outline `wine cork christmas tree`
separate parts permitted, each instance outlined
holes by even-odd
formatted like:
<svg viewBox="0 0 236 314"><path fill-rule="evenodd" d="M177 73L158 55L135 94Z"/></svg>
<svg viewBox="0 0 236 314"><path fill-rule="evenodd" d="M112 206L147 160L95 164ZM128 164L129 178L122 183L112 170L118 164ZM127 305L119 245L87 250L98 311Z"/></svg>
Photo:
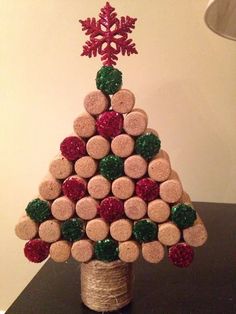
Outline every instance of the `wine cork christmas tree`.
<svg viewBox="0 0 236 314"><path fill-rule="evenodd" d="M135 108L135 94L122 86L122 73L115 67L118 53L130 55L137 53L134 42L127 37L134 27L136 20L127 16L119 19L111 5L107 3L101 10L98 21L94 18L81 21L82 28L90 38L84 46L82 55L91 57L100 54L103 65L96 75L97 89L87 94L84 99L84 113L78 115L73 123L74 134L64 138L60 145L60 152L49 164L49 173L39 185L39 196L28 203L25 214L16 225L15 232L20 239L28 240L24 248L24 254L31 262L40 263L49 256L56 262L64 262L72 256L76 261L81 262L82 290L82 299L87 306L98 311L109 311L118 309L129 303L131 299L130 285L132 264L141 256L149 263L160 263L166 255L172 264L179 267L188 267L194 258L194 248L203 245L207 238L207 232L202 221L196 212L188 195L184 190L178 175L172 168L169 156L162 148L161 141L156 131L148 128L148 115L141 109ZM118 279L116 283L111 283L110 277L116 275ZM99 283L102 293L98 291L95 283ZM93 285L88 286L92 280Z"/></svg>

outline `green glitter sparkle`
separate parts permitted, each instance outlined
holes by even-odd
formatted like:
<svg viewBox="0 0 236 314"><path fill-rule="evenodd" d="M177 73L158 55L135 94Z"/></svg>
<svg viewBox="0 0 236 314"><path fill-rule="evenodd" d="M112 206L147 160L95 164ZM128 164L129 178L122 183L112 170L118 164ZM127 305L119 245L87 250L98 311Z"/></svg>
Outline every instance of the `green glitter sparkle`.
<svg viewBox="0 0 236 314"><path fill-rule="evenodd" d="M160 139L155 135L152 133L147 133L145 134L140 136L136 139L135 148L136 153L140 155L144 158L148 160L149 160L158 153L160 149L161 143Z"/></svg>
<svg viewBox="0 0 236 314"><path fill-rule="evenodd" d="M122 72L121 72L117 69L116 69L111 66L104 66L97 72L96 81L97 88L106 94L111 95L109 94L114 94L121 88L122 82Z"/></svg>
<svg viewBox="0 0 236 314"><path fill-rule="evenodd" d="M109 155L101 159L99 166L99 170L102 176L103 176L109 180L114 180L119 177L122 176L124 171L123 170L124 166L123 165L123 159L117 156L113 155Z"/></svg>
<svg viewBox="0 0 236 314"><path fill-rule="evenodd" d="M28 204L25 210L27 214L30 218L36 222L42 222L46 220L51 216L51 212L50 207L48 202L38 198L36 199L35 199Z"/></svg>
<svg viewBox="0 0 236 314"><path fill-rule="evenodd" d="M135 224L133 228L133 234L135 238L138 242L149 242L157 239L157 225L151 221L147 220L141 220L136 223Z"/></svg>
<svg viewBox="0 0 236 314"><path fill-rule="evenodd" d="M110 239L106 239L96 242L94 250L95 250L95 257L99 260L106 262L109 262L114 261L118 259L118 253L119 255L118 247L117 243L114 240Z"/></svg>
<svg viewBox="0 0 236 314"><path fill-rule="evenodd" d="M85 231L84 228L84 222L79 218L72 218L63 222L61 226L61 231L64 239L69 241L72 242L76 240L80 240L83 236Z"/></svg>
<svg viewBox="0 0 236 314"><path fill-rule="evenodd" d="M181 229L184 229L189 227L193 225L197 217L195 209L189 205L187 205L183 203L179 203L179 204L173 206L171 210L171 218L174 223Z"/></svg>

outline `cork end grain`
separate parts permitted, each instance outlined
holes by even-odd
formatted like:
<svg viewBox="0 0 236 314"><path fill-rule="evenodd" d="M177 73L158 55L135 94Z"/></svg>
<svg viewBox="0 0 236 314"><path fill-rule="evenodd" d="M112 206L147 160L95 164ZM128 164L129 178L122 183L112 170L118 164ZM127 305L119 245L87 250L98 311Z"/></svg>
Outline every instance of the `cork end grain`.
<svg viewBox="0 0 236 314"><path fill-rule="evenodd" d="M59 156L58 156L54 159L51 162L49 166L49 170L52 176L57 179L63 179L67 178L71 174L73 170L73 166L72 162L71 162L61 155Z"/></svg>
<svg viewBox="0 0 236 314"><path fill-rule="evenodd" d="M109 181L101 175L96 175L89 180L87 188L90 195L92 197L96 199L102 199L106 197L109 193L111 188L111 185Z"/></svg>
<svg viewBox="0 0 236 314"><path fill-rule="evenodd" d="M109 224L105 222L105 220L101 218L96 218L89 221L88 222L86 226L86 233L88 238L94 241L97 241L105 239L108 236L109 232Z"/></svg>
<svg viewBox="0 0 236 314"><path fill-rule="evenodd" d="M126 89L122 89L115 93L111 99L111 105L113 110L120 113L125 114L123 113L128 113L133 109L135 102L135 98L134 94L130 91Z"/></svg>
<svg viewBox="0 0 236 314"><path fill-rule="evenodd" d="M120 219L118 220L113 222L110 226L110 233L113 239L120 242L129 240L132 235L132 228L133 224L127 219Z"/></svg>
<svg viewBox="0 0 236 314"><path fill-rule="evenodd" d="M51 243L59 240L61 236L60 223L55 220L48 220L40 224L39 229L39 235L42 240L46 242Z"/></svg>
<svg viewBox="0 0 236 314"><path fill-rule="evenodd" d="M31 219L31 218L26 215L23 215L19 220L15 227L15 233L17 237L23 240L30 240L34 238L37 235L38 231L38 224Z"/></svg>
<svg viewBox="0 0 236 314"><path fill-rule="evenodd" d="M144 217L147 211L147 206L146 202L141 199L140 197L135 196L125 201L124 206L125 213L127 217L133 220L138 220Z"/></svg>
<svg viewBox="0 0 236 314"><path fill-rule="evenodd" d="M167 246L171 246L179 242L181 235L181 233L177 226L171 222L165 222L167 223L159 224L158 233L158 239L162 244Z"/></svg>
<svg viewBox="0 0 236 314"><path fill-rule="evenodd" d="M158 241L151 241L153 242L143 243L142 246L142 255L144 259L145 260L150 263L159 263L164 257L164 248L162 244Z"/></svg>
<svg viewBox="0 0 236 314"><path fill-rule="evenodd" d="M127 263L131 263L135 262L138 258L140 254L140 248L136 241L126 241L119 244L119 257L122 261Z"/></svg>
<svg viewBox="0 0 236 314"><path fill-rule="evenodd" d="M92 242L86 239L82 239L84 240L80 240L73 243L71 250L71 254L73 258L79 262L87 262L91 260L94 254L94 248Z"/></svg>
<svg viewBox="0 0 236 314"><path fill-rule="evenodd" d="M110 149L110 145L109 141L102 136L100 135L95 135L89 139L86 145L86 148L88 153L92 158L97 159L101 159L107 155L109 153Z"/></svg>
<svg viewBox="0 0 236 314"><path fill-rule="evenodd" d="M88 138L95 134L96 130L95 123L96 122L94 118L89 114L88 113L84 113L77 117L74 122L74 130L75 132L79 137Z"/></svg>
<svg viewBox="0 0 236 314"><path fill-rule="evenodd" d="M112 192L114 196L120 199L124 200L129 198L133 195L135 187L134 183L129 177L123 176L113 181L112 186Z"/></svg>
<svg viewBox="0 0 236 314"><path fill-rule="evenodd" d="M92 157L88 156L84 156L77 160L74 167L75 167L75 171L77 175L83 178L89 178L93 176L96 172L97 168L97 163Z"/></svg>
<svg viewBox="0 0 236 314"><path fill-rule="evenodd" d="M142 113L138 111L132 111L126 115L124 119L124 123L123 127L126 132L127 133L132 136L138 136L140 135L146 130L147 126L147 120L146 116Z"/></svg>
<svg viewBox="0 0 236 314"><path fill-rule="evenodd" d="M61 221L67 220L68 219L72 217L75 211L75 205L70 199L65 196L62 196L53 201L51 208L52 215L57 219Z"/></svg>
<svg viewBox="0 0 236 314"><path fill-rule="evenodd" d="M104 94L100 91L93 91L86 95L85 99L84 100L84 106L86 111L92 115L98 115L107 110L109 106L109 98Z"/></svg>
<svg viewBox="0 0 236 314"><path fill-rule="evenodd" d="M61 240L51 244L50 249L50 256L53 261L60 263L67 261L69 259L71 251L71 246L69 242L62 240Z"/></svg>
<svg viewBox="0 0 236 314"><path fill-rule="evenodd" d="M61 185L59 181L55 179L51 176L48 176L43 180L39 186L39 193L42 198L46 200L53 200L57 198L61 193Z"/></svg>

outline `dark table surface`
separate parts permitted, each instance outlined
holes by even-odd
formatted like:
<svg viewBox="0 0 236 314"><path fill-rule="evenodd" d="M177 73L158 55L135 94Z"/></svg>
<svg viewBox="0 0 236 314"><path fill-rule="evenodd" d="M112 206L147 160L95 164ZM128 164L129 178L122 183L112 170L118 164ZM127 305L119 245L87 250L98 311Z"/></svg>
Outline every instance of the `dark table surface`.
<svg viewBox="0 0 236 314"><path fill-rule="evenodd" d="M127 307L115 313L150 314L175 314L213 313L215 314L236 313L236 206L228 204L205 203L195 202L195 207L204 221L209 233L208 242L202 247L196 248L194 261L188 269L181 269L171 265L166 259L159 264L152 265L141 260L135 264L134 269L135 273L134 292L133 302ZM6 314L87 314L95 313L84 306L80 299L80 265L71 259L68 263L58 264L49 259L7 311Z"/></svg>

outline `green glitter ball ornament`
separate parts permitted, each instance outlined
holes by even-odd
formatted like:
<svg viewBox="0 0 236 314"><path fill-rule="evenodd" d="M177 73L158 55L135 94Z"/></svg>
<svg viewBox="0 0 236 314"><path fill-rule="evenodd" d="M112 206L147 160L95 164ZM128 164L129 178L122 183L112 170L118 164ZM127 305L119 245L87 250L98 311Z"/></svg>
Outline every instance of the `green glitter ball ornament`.
<svg viewBox="0 0 236 314"><path fill-rule="evenodd" d="M135 150L137 154L141 155L144 159L149 160L158 153L160 149L161 143L160 139L155 135L152 133L147 133L145 134L140 136L136 139L135 146Z"/></svg>
<svg viewBox="0 0 236 314"><path fill-rule="evenodd" d="M193 225L197 217L195 209L189 205L187 205L183 203L178 203L180 204L174 205L171 209L171 218L174 223L181 229L184 229L189 227Z"/></svg>
<svg viewBox="0 0 236 314"><path fill-rule="evenodd" d="M109 155L101 159L99 166L99 170L102 176L103 176L109 180L114 180L119 177L122 176L124 171L123 170L124 166L123 165L123 159L117 156L113 155Z"/></svg>
<svg viewBox="0 0 236 314"><path fill-rule="evenodd" d="M106 262L109 262L114 261L118 259L118 253L119 255L118 247L117 243L114 240L110 239L106 239L96 242L94 250L95 250L95 257L99 260Z"/></svg>
<svg viewBox="0 0 236 314"><path fill-rule="evenodd" d="M97 72L96 81L97 88L106 94L111 95L109 94L114 94L121 88L122 82L122 72L121 72L117 69L111 66L104 66Z"/></svg>
<svg viewBox="0 0 236 314"><path fill-rule="evenodd" d="M61 226L61 231L64 239L71 242L78 240L80 240L83 236L85 231L84 228L84 222L79 218L72 218L63 222Z"/></svg>
<svg viewBox="0 0 236 314"><path fill-rule="evenodd" d="M50 218L51 214L50 206L48 202L38 198L36 199L35 199L28 204L25 210L27 214L30 218L36 222L42 222Z"/></svg>
<svg viewBox="0 0 236 314"><path fill-rule="evenodd" d="M136 223L135 224L133 228L133 234L136 240L141 243L144 242L150 242L157 239L157 225L151 221L147 220L143 219L145 220L141 220Z"/></svg>

